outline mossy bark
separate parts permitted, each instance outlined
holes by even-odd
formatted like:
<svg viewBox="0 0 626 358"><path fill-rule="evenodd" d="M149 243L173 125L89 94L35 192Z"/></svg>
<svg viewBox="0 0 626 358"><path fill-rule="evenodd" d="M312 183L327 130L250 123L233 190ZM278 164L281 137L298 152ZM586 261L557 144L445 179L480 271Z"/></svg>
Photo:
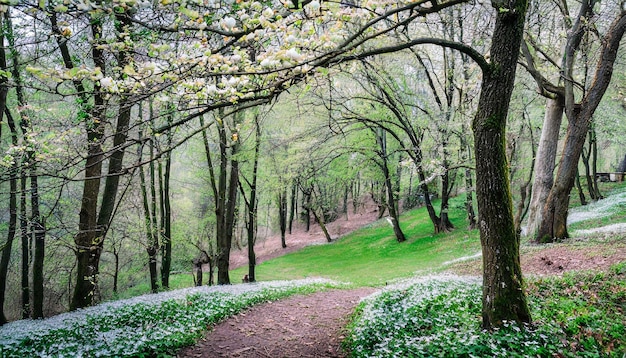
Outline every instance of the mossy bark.
<svg viewBox="0 0 626 358"><path fill-rule="evenodd" d="M479 215L479 225L483 257L483 327L489 329L499 326L505 321L530 322L531 319L524 290L519 255L519 237L515 230L505 145L505 132L508 109L514 82L518 56L522 37L527 4L527 0L519 0L506 3L507 9L503 10L504 3L493 1L493 5L498 12L494 30L491 49L492 62L489 68L483 68L483 81L478 110L473 123L476 157L476 167L477 177L476 186Z"/></svg>

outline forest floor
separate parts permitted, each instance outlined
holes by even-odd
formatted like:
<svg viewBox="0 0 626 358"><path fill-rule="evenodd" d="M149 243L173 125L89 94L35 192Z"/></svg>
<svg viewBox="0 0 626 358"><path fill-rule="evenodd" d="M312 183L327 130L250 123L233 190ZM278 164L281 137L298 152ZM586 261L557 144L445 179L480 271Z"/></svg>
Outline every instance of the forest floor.
<svg viewBox="0 0 626 358"><path fill-rule="evenodd" d="M348 354L342 350L341 342L345 336L345 327L355 307L361 299L376 291L373 287L348 290L330 290L307 295L299 295L253 307L212 327L211 331L198 343L179 352L177 357L344 357ZM530 276L557 275L573 270L606 270L612 265L626 260L626 243L622 240L595 240L591 245L566 243L547 245L523 245L521 259L523 272ZM320 244L326 241L318 225L313 225L308 233L299 226L287 239L287 249L281 249L280 236L269 237L258 245L257 255L259 262L292 252L311 244ZM349 220L342 218L328 225L334 239L353 230L376 220L378 214L373 206L361 214L350 215ZM478 254L465 260L450 265L449 271L462 275L481 275L481 261ZM233 252L231 268L247 264L246 251ZM576 239L580 242L586 239Z"/></svg>

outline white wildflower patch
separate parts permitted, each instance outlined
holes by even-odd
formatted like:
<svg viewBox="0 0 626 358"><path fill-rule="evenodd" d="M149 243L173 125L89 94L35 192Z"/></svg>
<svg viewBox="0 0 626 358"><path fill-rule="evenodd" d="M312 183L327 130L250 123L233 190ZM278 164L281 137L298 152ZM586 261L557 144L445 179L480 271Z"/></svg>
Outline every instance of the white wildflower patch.
<svg viewBox="0 0 626 358"><path fill-rule="evenodd" d="M277 299L294 293L312 291L325 287L340 285L325 279L306 279L308 280L266 282L242 285L216 286L204 286L141 296L129 299L110 302L41 320L23 320L10 323L0 327L0 351L3 357L23 357L27 356L48 357L155 356L161 353L173 353L182 346L188 345L201 336L208 326L236 313L246 307L262 302Z"/></svg>
<svg viewBox="0 0 626 358"><path fill-rule="evenodd" d="M573 232L575 236L584 236L593 235L599 233L626 233L626 223L618 223L604 226L591 229L587 229L575 230Z"/></svg>
<svg viewBox="0 0 626 358"><path fill-rule="evenodd" d="M608 197L589 204L571 209L568 215L568 225L578 222L600 218L611 215L615 210L618 205L626 204L626 191L615 195L612 195Z"/></svg>
<svg viewBox="0 0 626 358"><path fill-rule="evenodd" d="M446 266L461 262L469 261L482 257L482 252L479 252L473 255L460 257L446 262L442 263L442 266Z"/></svg>
<svg viewBox="0 0 626 358"><path fill-rule="evenodd" d="M526 327L522 328L512 323L506 323L503 328L494 332L481 331L481 290L480 279L447 275L418 278L398 283L368 297L362 301L359 316L353 321L348 342L354 357L431 357L435 356L448 357L460 356L471 357L509 357L511 352L511 342L521 341L523 348L513 350L524 356L537 356L543 352L548 340L555 340L555 336Z"/></svg>

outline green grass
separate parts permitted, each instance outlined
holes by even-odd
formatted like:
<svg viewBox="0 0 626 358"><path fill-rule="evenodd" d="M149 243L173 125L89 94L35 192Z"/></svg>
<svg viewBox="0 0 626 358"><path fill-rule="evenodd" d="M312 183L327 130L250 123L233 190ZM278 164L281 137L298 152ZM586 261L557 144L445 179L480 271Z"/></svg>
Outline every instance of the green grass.
<svg viewBox="0 0 626 358"><path fill-rule="evenodd" d="M411 276L418 272L431 272L447 261L474 254L480 251L480 243L478 231L466 231L465 213L461 206L463 198L452 199L450 214L451 220L457 229L450 233L434 235L432 225L424 208L413 210L402 215L400 219L401 226L407 238L406 242L400 243L396 241L391 227L386 220L381 220L360 229L332 243L307 247L299 251L256 265L257 280L284 280L312 277L324 277L343 282L349 282L358 286L378 286L394 280ZM247 266L231 271L231 277L240 277L247 273Z"/></svg>

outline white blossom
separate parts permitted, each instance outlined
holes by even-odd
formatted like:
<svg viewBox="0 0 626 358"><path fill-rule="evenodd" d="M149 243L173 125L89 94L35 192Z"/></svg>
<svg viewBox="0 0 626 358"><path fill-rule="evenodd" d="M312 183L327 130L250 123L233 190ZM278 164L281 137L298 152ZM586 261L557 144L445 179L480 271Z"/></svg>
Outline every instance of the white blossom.
<svg viewBox="0 0 626 358"><path fill-rule="evenodd" d="M222 19L222 27L226 29L231 30L236 26L236 21L234 18L227 16Z"/></svg>

